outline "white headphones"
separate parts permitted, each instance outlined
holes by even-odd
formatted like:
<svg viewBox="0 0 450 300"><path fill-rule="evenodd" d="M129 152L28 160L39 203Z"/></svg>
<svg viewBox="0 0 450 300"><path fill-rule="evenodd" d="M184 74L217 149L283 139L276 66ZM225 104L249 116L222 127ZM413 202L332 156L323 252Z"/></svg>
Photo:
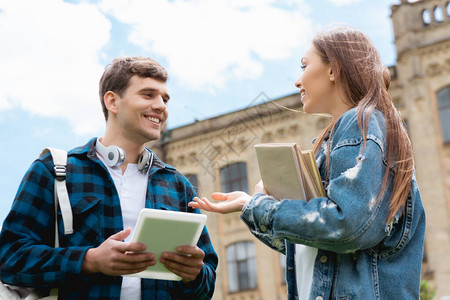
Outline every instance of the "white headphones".
<svg viewBox="0 0 450 300"><path fill-rule="evenodd" d="M107 166L112 167L117 167L121 165L126 160L126 155L125 151L121 148L113 145L106 147L97 139L95 146L97 151L101 154L104 159ZM145 148L143 152L139 155L137 166L140 171L147 171L152 164L153 160L153 154Z"/></svg>

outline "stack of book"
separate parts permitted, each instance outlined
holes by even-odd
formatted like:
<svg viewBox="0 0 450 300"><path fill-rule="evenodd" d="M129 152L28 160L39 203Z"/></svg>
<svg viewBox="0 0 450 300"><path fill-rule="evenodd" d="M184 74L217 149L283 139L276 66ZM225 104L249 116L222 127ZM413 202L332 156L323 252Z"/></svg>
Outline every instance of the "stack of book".
<svg viewBox="0 0 450 300"><path fill-rule="evenodd" d="M325 197L325 192L313 152L309 150L302 151L297 143L265 143L255 145L256 153L262 181L267 192L277 199L295 199L308 200L319 197Z"/></svg>

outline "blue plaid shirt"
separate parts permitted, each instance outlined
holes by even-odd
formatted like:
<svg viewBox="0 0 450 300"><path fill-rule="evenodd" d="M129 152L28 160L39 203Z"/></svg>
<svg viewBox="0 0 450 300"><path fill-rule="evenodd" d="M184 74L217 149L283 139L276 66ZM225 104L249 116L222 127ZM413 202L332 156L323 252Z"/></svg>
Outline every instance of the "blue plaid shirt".
<svg viewBox="0 0 450 300"><path fill-rule="evenodd" d="M58 287L60 299L120 299L122 276L109 276L102 274L89 275L82 273L81 266L85 253L89 248L98 246L111 235L124 229L119 198L112 179L106 168L96 156L94 138L85 145L74 149L68 153L67 175L66 181L74 218L73 222L74 234L64 235L60 212L58 212L60 247L54 249L54 175L52 158L48 154L36 160L23 178L11 210L3 225L0 237L0 277L3 282L14 285L40 288L44 294L51 288ZM179 281L170 281L146 279L141 279L142 299L209 299L213 296L218 259L205 227L197 245L205 252L204 265L200 273L194 281L186 284ZM187 179L173 167L165 164L155 156L152 167L149 171L146 207L167 210L200 213L186 205L195 195L194 189Z"/></svg>

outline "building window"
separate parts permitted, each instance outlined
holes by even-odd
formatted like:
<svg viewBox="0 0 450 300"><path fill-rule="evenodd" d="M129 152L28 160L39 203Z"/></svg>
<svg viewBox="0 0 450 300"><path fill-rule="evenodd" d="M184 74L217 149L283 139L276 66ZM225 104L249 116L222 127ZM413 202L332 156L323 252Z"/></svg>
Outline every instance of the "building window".
<svg viewBox="0 0 450 300"><path fill-rule="evenodd" d="M222 192L243 191L248 193L248 189L247 172L246 163L240 162L242 163L236 163L228 165L224 167L220 170L221 184Z"/></svg>
<svg viewBox="0 0 450 300"><path fill-rule="evenodd" d="M422 16L423 24L426 26L430 24L431 22L431 16L429 10L426 9L422 11Z"/></svg>
<svg viewBox="0 0 450 300"><path fill-rule="evenodd" d="M446 143L450 143L450 85L440 90L437 93L438 106L440 118L442 134L443 142Z"/></svg>
<svg viewBox="0 0 450 300"><path fill-rule="evenodd" d="M200 187L198 181L198 176L195 174L185 174L185 176L193 186L197 196L201 196L200 191Z"/></svg>
<svg viewBox="0 0 450 300"><path fill-rule="evenodd" d="M256 288L257 280L256 260L255 256L254 243L247 241L233 244L227 247L226 252L228 276L228 288L230 293L254 289Z"/></svg>
<svg viewBox="0 0 450 300"><path fill-rule="evenodd" d="M440 6L436 6L434 9L434 18L436 22L442 22L444 20L444 16L442 8Z"/></svg>
<svg viewBox="0 0 450 300"><path fill-rule="evenodd" d="M449 18L450 16L450 2L447 2L446 7L446 13Z"/></svg>

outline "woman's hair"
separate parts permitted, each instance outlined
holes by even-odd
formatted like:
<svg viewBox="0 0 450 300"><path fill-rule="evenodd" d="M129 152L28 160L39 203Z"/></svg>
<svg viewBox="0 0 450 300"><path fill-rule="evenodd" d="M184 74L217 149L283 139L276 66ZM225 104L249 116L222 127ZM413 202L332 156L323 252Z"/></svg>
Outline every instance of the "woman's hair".
<svg viewBox="0 0 450 300"><path fill-rule="evenodd" d="M108 120L108 111L104 102L104 96L108 91L112 91L118 94L122 97L124 92L128 86L130 78L135 75L144 78L148 77L165 82L167 81L168 75L165 69L153 59L145 57L119 57L114 59L112 63L106 67L99 83L99 94L103 112L106 120Z"/></svg>
<svg viewBox="0 0 450 300"><path fill-rule="evenodd" d="M388 69L382 63L379 54L368 37L360 31L352 28L343 27L317 34L312 43L325 63L330 63L335 80L342 98L347 100L349 105L357 108L357 119L363 138L363 151L366 145L368 125L372 112L376 109L383 113L386 121L387 166L378 200L383 196L387 183L390 166L393 166L394 174L394 185L390 205L388 220L392 220L397 211L404 206L410 189L413 173L413 156L411 143L406 131L402 118L394 106L387 91L390 84L390 77ZM318 150L328 131L332 134L335 125L336 119L324 131L315 142L314 151ZM329 165L329 151L328 149L327 160Z"/></svg>

